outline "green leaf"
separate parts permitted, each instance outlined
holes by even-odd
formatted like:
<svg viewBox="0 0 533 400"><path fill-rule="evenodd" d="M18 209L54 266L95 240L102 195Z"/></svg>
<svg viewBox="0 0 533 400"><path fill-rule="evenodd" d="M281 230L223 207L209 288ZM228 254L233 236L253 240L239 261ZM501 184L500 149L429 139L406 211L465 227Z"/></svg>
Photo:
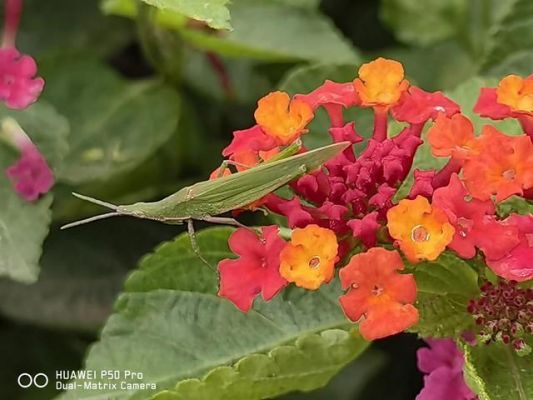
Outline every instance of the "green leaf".
<svg viewBox="0 0 533 400"><path fill-rule="evenodd" d="M205 22L211 27L215 29L231 29L230 21L230 14L226 5L230 0L206 0L202 1L192 0L142 0L143 2L156 7L162 10L166 10L182 14L189 18Z"/></svg>
<svg viewBox="0 0 533 400"><path fill-rule="evenodd" d="M303 391L309 391L327 384L331 377L335 374L358 354L364 350L366 345L360 338L344 330L337 329L324 331L318 334L300 336L293 345L285 345L274 348L267 354L255 354L242 358L233 366L219 367L213 370L202 379L193 379L182 381L172 390L162 392L152 398L155 400L201 400L205 399L216 400L257 400L274 397L296 389Z"/></svg>
<svg viewBox="0 0 533 400"><path fill-rule="evenodd" d="M529 0L512 0L508 11L498 26L496 26L489 41L490 45L485 59L482 66L482 71L494 75L499 76L512 73L526 76L530 74L533 61L533 3Z"/></svg>
<svg viewBox="0 0 533 400"><path fill-rule="evenodd" d="M533 356L530 355L522 357L518 356L510 347L499 343L492 343L487 346L480 346L472 347L464 344L463 348L465 359L465 377L468 384L478 395L480 400L527 400L533 398L533 381L530 374L533 367Z"/></svg>
<svg viewBox="0 0 533 400"><path fill-rule="evenodd" d="M323 388L315 390L309 393L295 392L289 394L278 398L280 400L323 400L327 399L344 400L352 400L362 398L364 388L368 386L370 380L377 378L376 375L382 371L386 364L386 355L375 347L371 347L345 367Z"/></svg>
<svg viewBox="0 0 533 400"><path fill-rule="evenodd" d="M83 50L84 52L99 55L107 55L132 40L134 32L126 22L117 18L110 18L103 15L98 8L99 0L86 0L75 2L68 0L25 0L24 5L24 10L20 29L17 34L17 47L39 60L46 54L61 52Z"/></svg>
<svg viewBox="0 0 533 400"><path fill-rule="evenodd" d="M49 59L43 66L48 85L44 97L53 103L61 113L68 116L73 134L69 137L70 151L65 160L64 167L58 171L58 177L61 181L76 184L92 181L108 179L131 170L142 163L170 138L176 129L179 111L179 99L176 93L161 82L153 80L129 82L119 77L114 71L94 60L82 57L73 59Z"/></svg>
<svg viewBox="0 0 533 400"><path fill-rule="evenodd" d="M417 297L416 306L420 313L420 322L411 329L423 337L458 337L474 323L473 319L466 309L470 299L477 296L479 292L477 281L477 274L471 266L465 261L451 253L444 252L437 260L432 262L428 261L416 265L414 271L417 284Z"/></svg>
<svg viewBox="0 0 533 400"><path fill-rule="evenodd" d="M318 8L321 0L271 0L271 1L295 7L314 9Z"/></svg>
<svg viewBox="0 0 533 400"><path fill-rule="evenodd" d="M52 202L52 195L48 194L36 202L31 203L24 200L15 192L3 171L7 167L15 162L18 155L1 142L0 145L0 197L2 201L0 212L0 275L22 282L29 283L36 281L39 271L39 260L41 253L41 245L48 232L48 228L51 218L50 206ZM50 105L44 102L40 102L23 111L13 111L0 107L0 120L8 116L15 119L32 139L46 158L54 171L61 166L62 159L68 149L66 140L69 130L66 120L55 111Z"/></svg>
<svg viewBox="0 0 533 400"><path fill-rule="evenodd" d="M361 57L326 16L310 7L298 7L287 5L280 1L260 2L249 0L233 0L229 6L232 17L233 31L222 31L215 33L188 27L182 15L165 10L158 13L155 20L163 26L179 31L184 41L204 51L211 51L221 55L242 58L250 58L274 62L282 62L304 60L309 61L335 63L357 63ZM132 0L105 0L102 7L106 13L132 17L137 17L137 10Z"/></svg>
<svg viewBox="0 0 533 400"><path fill-rule="evenodd" d="M187 235L180 235L174 240L163 244L157 248L154 253L147 256L140 261L138 269L131 274L125 284L125 291L130 292L147 292L159 289L179 290L215 294L218 289L218 282L216 274L209 270L196 254L191 250L190 239ZM197 236L197 242L205 259L212 265L216 265L220 259L233 257L228 245L228 237L233 232L232 228L220 227L202 231ZM163 275L166 279L162 280Z"/></svg>
<svg viewBox="0 0 533 400"><path fill-rule="evenodd" d="M453 88L470 78L476 75L478 67L478 63L473 60L465 49L456 41L450 39L427 47L393 47L379 52L379 56L393 59L403 63L407 78L411 83L420 87L428 91L436 91L445 88Z"/></svg>
<svg viewBox="0 0 533 400"><path fill-rule="evenodd" d="M187 235L181 235L174 242L164 245L142 261L140 270L134 273L126 284L126 289L117 302L114 315L109 319L98 342L90 350L85 365L88 370L126 369L144 373L142 383L157 383L157 389L147 391L131 390L69 391L62 399L143 399L154 393L169 389L188 399L199 398L206 393L229 397L210 397L206 398L250 399L273 393L279 394L294 390L308 390L321 386L339 369L362 351L366 343L345 331L347 322L336 299L341 291L337 283L333 283L313 292L290 288L269 303L257 300L254 309L245 314L236 309L230 302L215 295L215 274L195 259ZM203 256L212 262L232 256L223 243L231 231L227 228L211 228L197 234ZM277 384L262 386L261 382L267 378ZM292 377L288 378L289 364L293 364ZM229 387L220 387L228 382Z"/></svg>
<svg viewBox="0 0 533 400"><path fill-rule="evenodd" d="M185 40L205 50L210 50L225 55L240 57L247 57L275 61L305 60L312 61L325 61L333 63L356 63L359 58L353 47L342 36L328 18L318 12L272 3L257 2L244 0L237 0L232 3L230 8L232 16L233 31L218 36L195 30L183 30L182 34Z"/></svg>
<svg viewBox="0 0 533 400"><path fill-rule="evenodd" d="M381 17L386 24L393 29L396 35L400 40L410 44L426 46L454 36L458 29L458 21L464 18L465 8L465 1L461 0L444 1L436 0L426 1L423 7L417 0L384 0L381 4Z"/></svg>
<svg viewBox="0 0 533 400"><path fill-rule="evenodd" d="M100 328L112 311L112 306L121 288L129 268L148 250L157 242L170 236L171 228L160 225L151 225L132 219L114 219L67 232L54 229L44 243L39 280L31 285L0 279L0 310L2 315L18 321L49 328L90 332ZM136 235L123 235L129 231L135 231Z"/></svg>
<svg viewBox="0 0 533 400"><path fill-rule="evenodd" d="M5 276L24 283L31 283L37 280L39 269L39 259L41 255L41 245L48 232L48 227L51 220L50 206L52 202L52 194L47 195L35 203L29 203L19 197L13 190L10 183L2 176L0 180L0 198L2 198L2 206L0 212L0 254L0 276ZM0 159L4 160L4 151L0 149ZM8 165L3 162L0 166L2 170Z"/></svg>
<svg viewBox="0 0 533 400"><path fill-rule="evenodd" d="M502 217L506 217L513 213L517 213L522 215L526 215L533 214L533 202L522 197L517 196L513 196L508 199L504 201L497 204L497 213Z"/></svg>

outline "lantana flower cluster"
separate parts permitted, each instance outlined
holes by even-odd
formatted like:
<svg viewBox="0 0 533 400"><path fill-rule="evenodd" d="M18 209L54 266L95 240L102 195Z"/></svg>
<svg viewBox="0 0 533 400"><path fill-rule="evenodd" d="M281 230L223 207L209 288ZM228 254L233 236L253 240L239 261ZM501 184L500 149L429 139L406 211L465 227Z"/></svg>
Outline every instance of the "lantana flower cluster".
<svg viewBox="0 0 533 400"><path fill-rule="evenodd" d="M530 199L533 195L533 77L507 76L494 88L482 88L474 112L493 119L516 118L523 128L524 134L512 137L488 124L478 133L458 104L439 92L430 93L410 84L399 61L379 58L361 66L354 81L345 83L328 81L310 93L291 96L281 91L273 92L260 99L254 115L256 124L248 129L234 132L234 138L222 153L238 172L264 162L307 134L317 109L324 108L331 122L328 132L332 142L349 141L352 145L318 169L290 183L291 195L270 194L246 207L285 216L290 233L282 236L280 227L273 225L255 229L239 228L230 237L229 244L236 257L219 262L220 284L219 295L228 299L244 312L250 311L256 297L260 295L267 302L290 284L309 290L316 290L328 283L338 274L343 292L338 294L340 305L348 319L359 324L360 334L369 341L404 331L417 323L420 316L416 307L417 287L412 271L419 262L437 259L444 250L452 251L465 260L482 256L488 267L503 281L525 282L533 277L533 215L513 215L503 219L496 214L496 205L514 195ZM398 190L407 184L417 150L426 140L434 157L447 157L447 163L439 170L414 170L414 178L403 199ZM374 116L373 132L359 132L356 121L345 121L344 110L353 107L372 109ZM404 128L396 136L388 133L391 119L403 124ZM211 179L231 172L216 170ZM362 142L364 149L357 153L355 144Z"/></svg>

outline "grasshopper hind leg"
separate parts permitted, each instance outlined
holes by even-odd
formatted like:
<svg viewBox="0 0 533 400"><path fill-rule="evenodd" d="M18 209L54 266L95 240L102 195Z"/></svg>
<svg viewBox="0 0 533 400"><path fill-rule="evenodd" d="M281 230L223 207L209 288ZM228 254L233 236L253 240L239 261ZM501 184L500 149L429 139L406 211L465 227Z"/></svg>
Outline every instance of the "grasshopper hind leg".
<svg viewBox="0 0 533 400"><path fill-rule="evenodd" d="M215 271L215 268L202 256L200 248L198 243L196 239L196 233L194 227L193 220L188 218L187 223L188 233L191 245L191 247L194 252L204 264L208 266L211 270Z"/></svg>

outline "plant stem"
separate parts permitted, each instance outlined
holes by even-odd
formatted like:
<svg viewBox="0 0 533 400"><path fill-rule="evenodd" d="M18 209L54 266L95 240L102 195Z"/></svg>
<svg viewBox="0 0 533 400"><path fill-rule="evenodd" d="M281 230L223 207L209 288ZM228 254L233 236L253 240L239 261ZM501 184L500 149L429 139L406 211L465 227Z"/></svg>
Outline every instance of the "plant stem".
<svg viewBox="0 0 533 400"><path fill-rule="evenodd" d="M374 107L374 122L373 139L377 141L381 142L387 139L388 112L387 108L381 107Z"/></svg>
<svg viewBox="0 0 533 400"><path fill-rule="evenodd" d="M15 41L18 28L22 11L23 4L22 0L5 0L5 16L3 36L2 43L2 48L9 48L15 46Z"/></svg>

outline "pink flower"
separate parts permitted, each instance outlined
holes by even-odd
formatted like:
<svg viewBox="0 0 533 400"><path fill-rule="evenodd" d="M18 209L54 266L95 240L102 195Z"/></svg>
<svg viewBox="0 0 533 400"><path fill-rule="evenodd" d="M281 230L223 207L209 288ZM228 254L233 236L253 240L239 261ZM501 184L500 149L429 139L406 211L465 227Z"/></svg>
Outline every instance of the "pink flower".
<svg viewBox="0 0 533 400"><path fill-rule="evenodd" d="M455 229L455 233L452 242L447 246L458 253L462 258L473 258L476 252L476 247L480 248L487 257L502 257L507 251L518 243L517 231L512 225L499 223L494 216L495 211L494 204L490 201L483 201L472 198L457 175L453 173L447 186L436 189L433 195L433 204L444 210Z"/></svg>
<svg viewBox="0 0 533 400"><path fill-rule="evenodd" d="M449 99L440 92L430 93L416 87L411 86L408 91L404 92L400 101L397 105L392 108L392 113L395 119L399 121L406 122L413 124L425 123L428 119L435 119L439 113L443 113L449 117L460 112L460 108L458 104Z"/></svg>
<svg viewBox="0 0 533 400"><path fill-rule="evenodd" d="M2 124L3 134L8 143L20 151L21 156L14 164L6 168L5 172L18 194L27 201L34 201L38 199L40 195L47 193L50 190L54 183L53 173L44 157L26 134L15 121L11 119L7 119Z"/></svg>
<svg viewBox="0 0 533 400"><path fill-rule="evenodd" d="M464 357L455 344L452 339L425 339L430 348L422 348L417 351L418 366L419 370L427 374L424 378L424 387L415 400L472 400L478 398L466 384L464 380L463 373Z"/></svg>
<svg viewBox="0 0 533 400"><path fill-rule="evenodd" d="M486 254L486 263L497 275L508 280L513 280L519 282L523 282L533 278L533 215L519 215L515 214L506 219L503 223L509 227L518 229L518 235L516 235L518 242L515 246L509 246L501 253L499 259ZM501 239L496 236L487 236L491 238L497 238L496 242Z"/></svg>
<svg viewBox="0 0 533 400"><path fill-rule="evenodd" d="M366 215L360 219L354 219L350 220L347 224L352 230L354 237L359 238L364 245L368 248L374 247L377 242L377 232L381 225L377 221L378 213L374 211Z"/></svg>
<svg viewBox="0 0 533 400"><path fill-rule="evenodd" d="M237 229L229 238L229 245L232 251L240 257L236 259L225 259L219 262L220 284L218 295L227 299L234 303L237 308L244 312L249 311L255 299L260 293L265 301L270 300L286 286L288 282L279 274L280 261L279 256L286 243L278 235L278 226L267 226L261 228L263 237L258 237L252 230L244 228Z"/></svg>
<svg viewBox="0 0 533 400"><path fill-rule="evenodd" d="M44 87L44 80L39 77L35 77L37 70L36 63L32 57L20 53L14 48L0 48L0 99L5 103L7 107L14 109L24 109L37 100Z"/></svg>

